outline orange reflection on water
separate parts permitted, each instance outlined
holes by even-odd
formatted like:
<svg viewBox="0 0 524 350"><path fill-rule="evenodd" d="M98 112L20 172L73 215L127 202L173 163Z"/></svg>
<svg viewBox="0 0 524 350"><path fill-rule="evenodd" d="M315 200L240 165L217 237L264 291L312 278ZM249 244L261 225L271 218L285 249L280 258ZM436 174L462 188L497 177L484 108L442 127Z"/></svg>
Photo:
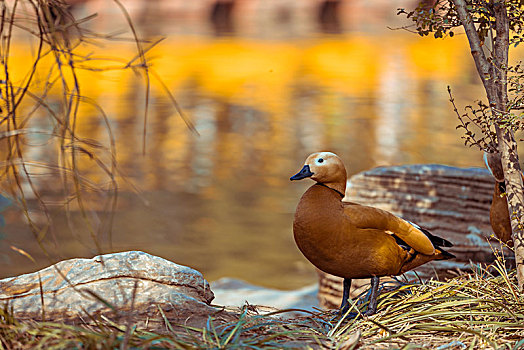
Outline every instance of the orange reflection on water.
<svg viewBox="0 0 524 350"><path fill-rule="evenodd" d="M91 60L79 64L78 76L82 94L90 98L81 102L77 120L78 136L99 140L108 146L109 134L103 118L92 102L99 104L105 112L116 140L116 160L122 171L118 178L121 193L114 220L113 250L139 249L200 269L210 281L223 276L242 278L255 283L278 287L295 287L315 281L315 273L296 248L292 239L291 225L294 208L307 182L290 184L288 179L300 166L308 153L326 148L339 153L348 165L350 175L380 165L412 163L440 163L459 166L482 166L478 151L463 147L446 91L446 85L451 85L461 106L483 97L463 36L441 41L418 38L405 33L392 32L385 36L343 35L284 41L267 41L238 38L170 37L148 52L152 69L175 96L198 130L199 136L191 133L176 113L160 83L153 75L146 133L146 154L142 156L144 111L144 76L129 70L96 71L81 69L81 65L97 68L126 64L121 60ZM46 243L57 257L89 256L96 253L77 212L72 213L76 233L83 236L82 242L69 233L62 207L52 207L54 231L61 246ZM40 267L48 264L15 210L10 209L5 241L20 247L36 257ZM0 253L5 262L0 272L4 277L36 269L2 243ZM12 76L21 82L32 60L31 51L21 43L16 43L11 62ZM131 45L116 42L91 53L87 48L80 48L94 58L131 57L135 55ZM95 166L92 158L84 154L79 161L79 170L95 186L107 186L108 178ZM57 147L56 142L35 142L29 135L31 160L58 164L49 148ZM87 198L92 216L101 223L104 219L102 195L94 190ZM44 110L30 121L31 126L49 130L54 128ZM34 182L40 189L59 190L53 173ZM51 61L46 61L39 67L36 92L45 86ZM52 89L49 97L58 107L62 97L57 89ZM108 250L107 232L100 230L104 249ZM28 101L19 108L21 113L30 110L32 102ZM102 152L101 159L110 164L109 154ZM140 189L137 195L129 183Z"/></svg>

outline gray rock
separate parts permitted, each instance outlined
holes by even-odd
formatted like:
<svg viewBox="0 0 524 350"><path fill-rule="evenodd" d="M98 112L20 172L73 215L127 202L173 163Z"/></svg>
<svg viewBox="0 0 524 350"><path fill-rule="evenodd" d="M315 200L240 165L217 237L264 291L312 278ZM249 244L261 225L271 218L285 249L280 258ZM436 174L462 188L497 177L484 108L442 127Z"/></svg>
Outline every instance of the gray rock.
<svg viewBox="0 0 524 350"><path fill-rule="evenodd" d="M44 309L47 318L58 315L65 319L82 317L99 313L130 311L137 314L147 315L158 312L159 306L163 311L183 317L194 314L209 314L217 311L209 305L214 297L209 284L198 271L140 251L130 251L98 256L91 259L74 259L66 260L36 272L0 280L0 304L8 303L18 317L41 318Z"/></svg>

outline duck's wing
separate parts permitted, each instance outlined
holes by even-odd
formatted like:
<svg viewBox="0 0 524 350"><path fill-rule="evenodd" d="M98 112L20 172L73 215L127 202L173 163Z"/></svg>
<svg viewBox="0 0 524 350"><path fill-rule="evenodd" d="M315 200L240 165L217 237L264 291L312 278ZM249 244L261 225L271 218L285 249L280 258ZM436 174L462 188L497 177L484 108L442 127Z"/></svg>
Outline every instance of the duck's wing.
<svg viewBox="0 0 524 350"><path fill-rule="evenodd" d="M433 255L435 252L435 248L431 241L421 230L410 223L384 210L372 207L361 205L354 203L344 202L344 212L354 226L364 229L377 229L386 231L389 234L395 235L415 250L426 255Z"/></svg>

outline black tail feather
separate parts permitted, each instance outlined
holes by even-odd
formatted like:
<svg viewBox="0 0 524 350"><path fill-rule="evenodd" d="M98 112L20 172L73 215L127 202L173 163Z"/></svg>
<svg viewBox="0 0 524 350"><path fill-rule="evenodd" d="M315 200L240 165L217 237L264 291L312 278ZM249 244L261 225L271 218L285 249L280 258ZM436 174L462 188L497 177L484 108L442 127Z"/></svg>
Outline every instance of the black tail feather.
<svg viewBox="0 0 524 350"><path fill-rule="evenodd" d="M440 253L441 252L444 259L443 260L453 259L457 257L455 255L443 250L439 248Z"/></svg>
<svg viewBox="0 0 524 350"><path fill-rule="evenodd" d="M430 240L436 247L452 247L453 245L451 242L443 238L431 234L428 230L421 228L420 229Z"/></svg>

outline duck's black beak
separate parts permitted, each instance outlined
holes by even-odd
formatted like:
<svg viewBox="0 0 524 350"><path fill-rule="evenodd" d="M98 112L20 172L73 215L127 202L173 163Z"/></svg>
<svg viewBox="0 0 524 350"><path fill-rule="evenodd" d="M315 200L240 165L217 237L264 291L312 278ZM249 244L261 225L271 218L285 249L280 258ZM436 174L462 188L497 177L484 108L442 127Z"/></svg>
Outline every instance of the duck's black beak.
<svg viewBox="0 0 524 350"><path fill-rule="evenodd" d="M304 167L296 174L291 177L290 180L299 180L312 176L314 173L311 172L309 166L310 165L304 165Z"/></svg>

